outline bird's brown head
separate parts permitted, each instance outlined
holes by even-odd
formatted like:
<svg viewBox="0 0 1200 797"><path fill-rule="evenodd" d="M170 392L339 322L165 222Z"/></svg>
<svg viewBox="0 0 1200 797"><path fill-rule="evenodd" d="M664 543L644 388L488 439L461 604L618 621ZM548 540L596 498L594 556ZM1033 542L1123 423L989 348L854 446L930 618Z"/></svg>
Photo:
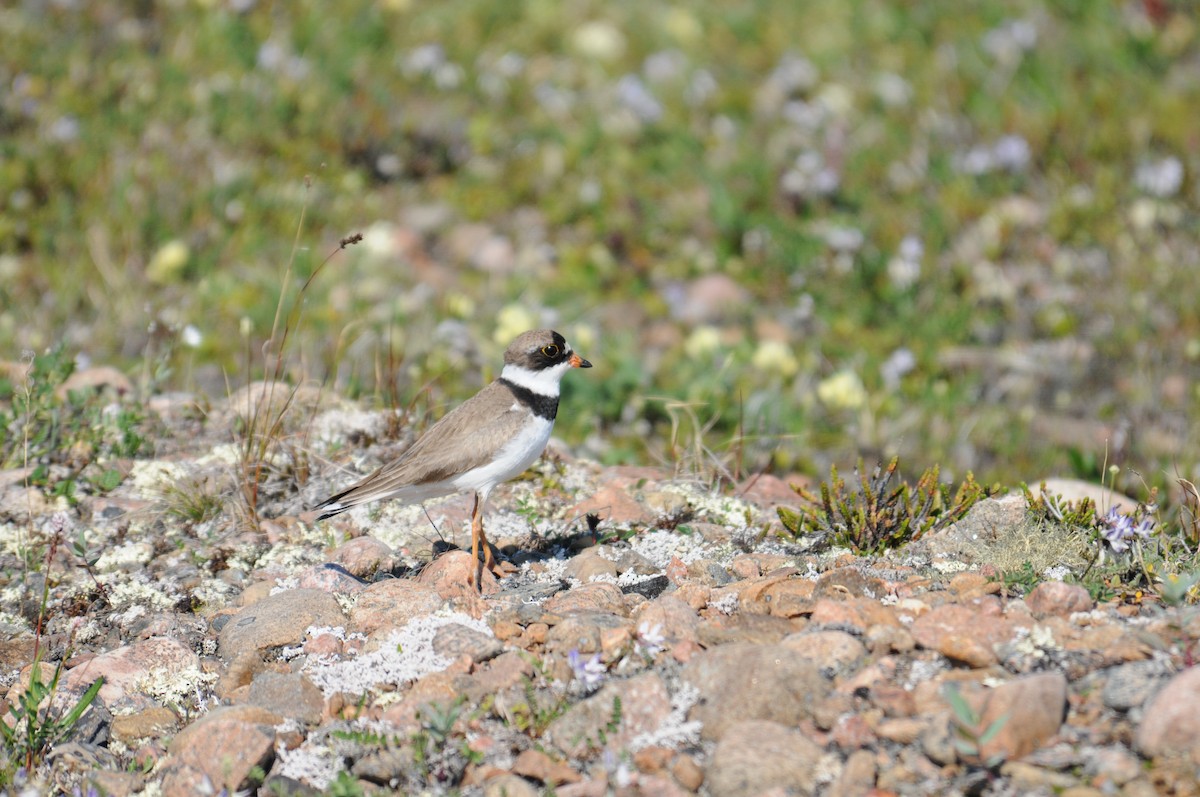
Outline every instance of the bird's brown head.
<svg viewBox="0 0 1200 797"><path fill-rule="evenodd" d="M534 372L558 367L564 364L578 368L591 368L592 364L573 351L563 336L554 330L542 329L527 331L515 339L505 352L504 364L520 367Z"/></svg>

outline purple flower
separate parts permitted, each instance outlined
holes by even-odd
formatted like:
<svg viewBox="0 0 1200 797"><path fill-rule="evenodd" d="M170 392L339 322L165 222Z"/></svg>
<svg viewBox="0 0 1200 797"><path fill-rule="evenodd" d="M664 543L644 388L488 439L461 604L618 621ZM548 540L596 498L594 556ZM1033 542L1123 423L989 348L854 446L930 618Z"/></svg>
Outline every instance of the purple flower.
<svg viewBox="0 0 1200 797"><path fill-rule="evenodd" d="M1132 517L1118 512L1115 506L1101 519L1103 526L1102 534L1115 553L1122 553L1128 550L1131 541L1148 539L1155 529L1155 524L1152 518L1144 518L1136 523Z"/></svg>
<svg viewBox="0 0 1200 797"><path fill-rule="evenodd" d="M579 650L573 649L568 653L568 661L576 680L580 681L588 691L592 690L599 686L605 678L607 673L606 667L601 661L599 652L587 659L580 655Z"/></svg>

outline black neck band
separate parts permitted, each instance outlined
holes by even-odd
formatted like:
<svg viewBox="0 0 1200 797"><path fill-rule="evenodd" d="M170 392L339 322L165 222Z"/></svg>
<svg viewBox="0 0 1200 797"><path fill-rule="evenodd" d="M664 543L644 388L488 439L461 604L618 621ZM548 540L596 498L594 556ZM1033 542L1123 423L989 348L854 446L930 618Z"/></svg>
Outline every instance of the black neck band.
<svg viewBox="0 0 1200 797"><path fill-rule="evenodd" d="M551 421L555 420L559 400L559 396L548 396L534 392L528 388L517 384L506 378L500 378L499 381L511 390L518 401L526 406L537 416Z"/></svg>

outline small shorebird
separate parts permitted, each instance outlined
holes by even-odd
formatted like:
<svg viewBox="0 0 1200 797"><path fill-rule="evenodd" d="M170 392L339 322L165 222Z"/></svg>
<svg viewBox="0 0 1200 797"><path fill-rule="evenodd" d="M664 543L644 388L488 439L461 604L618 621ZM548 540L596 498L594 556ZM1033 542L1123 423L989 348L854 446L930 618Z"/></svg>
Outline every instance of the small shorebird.
<svg viewBox="0 0 1200 797"><path fill-rule="evenodd" d="M472 554L475 567L471 581L480 590L483 567L494 568L494 558L484 532L482 518L485 503L494 487L522 473L541 455L552 433L560 396L560 380L569 369L591 367L591 363L574 352L562 335L549 329L524 332L506 349L501 376L442 418L399 457L347 489L319 503L317 520L325 519L359 505L378 500L397 499L409 504L458 492L473 491L475 499L472 514ZM482 545L484 560L478 557Z"/></svg>

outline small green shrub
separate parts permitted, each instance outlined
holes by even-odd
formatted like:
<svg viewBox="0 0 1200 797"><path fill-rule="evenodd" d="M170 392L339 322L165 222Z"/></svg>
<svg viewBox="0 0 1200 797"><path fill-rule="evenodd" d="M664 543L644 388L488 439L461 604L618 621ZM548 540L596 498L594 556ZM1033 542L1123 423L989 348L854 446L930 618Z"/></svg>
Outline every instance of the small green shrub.
<svg viewBox="0 0 1200 797"><path fill-rule="evenodd" d="M103 677L98 678L65 713L59 715L53 703L63 669L62 661L56 662L49 682L43 680L40 655L35 655L28 685L21 691L8 709L12 724L0 720L0 740L3 744L6 765L0 769L0 785L7 783L16 767L23 767L27 772L42 762L53 747L67 737L94 700L104 683Z"/></svg>
<svg viewBox="0 0 1200 797"><path fill-rule="evenodd" d="M857 554L870 554L901 546L926 534L956 522L980 499L995 492L998 488L984 489L970 474L952 494L948 485L939 484L939 468L935 466L925 471L913 486L902 480L896 487L891 486L896 474L898 459L894 457L885 469L877 466L868 477L860 460L855 472L859 475L859 489L848 492L846 481L839 477L836 467L831 468L830 482L822 482L818 496L798 487L797 492L807 503L797 511L779 507L778 514L786 529L796 538L815 536L814 545L821 547L832 545L847 547Z"/></svg>

